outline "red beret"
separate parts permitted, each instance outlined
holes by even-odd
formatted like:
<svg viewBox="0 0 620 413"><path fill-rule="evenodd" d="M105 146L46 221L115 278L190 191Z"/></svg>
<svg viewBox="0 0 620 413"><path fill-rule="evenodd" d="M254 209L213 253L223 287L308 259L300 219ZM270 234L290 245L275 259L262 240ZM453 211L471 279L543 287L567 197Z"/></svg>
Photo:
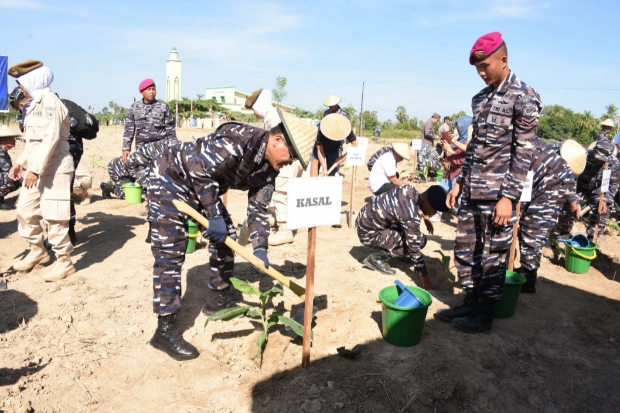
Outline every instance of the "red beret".
<svg viewBox="0 0 620 413"><path fill-rule="evenodd" d="M155 85L155 84L154 80L149 78L142 81L139 85L139 91L141 92L151 86Z"/></svg>
<svg viewBox="0 0 620 413"><path fill-rule="evenodd" d="M477 39L470 52L469 63L473 65L477 62L481 62L497 51L504 43L502 36L500 32L493 32L484 35Z"/></svg>

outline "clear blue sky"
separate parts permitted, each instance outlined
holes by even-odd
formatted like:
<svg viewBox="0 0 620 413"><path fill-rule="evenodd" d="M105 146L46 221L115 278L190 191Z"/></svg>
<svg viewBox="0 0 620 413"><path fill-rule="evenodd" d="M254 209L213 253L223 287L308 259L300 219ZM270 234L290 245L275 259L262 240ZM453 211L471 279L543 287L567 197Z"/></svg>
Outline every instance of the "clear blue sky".
<svg viewBox="0 0 620 413"><path fill-rule="evenodd" d="M434 111L444 115L463 110L470 112L470 99L484 85L468 62L469 51L477 37L491 31L501 31L509 49L509 65L520 78L539 91L544 104L561 104L577 111L590 110L599 117L608 103L620 104L620 47L614 26L620 17L620 1L538 0L471 1L411 0L290 1L283 2L229 1L100 1L0 0L3 45L0 54L9 55L9 65L31 58L42 60L55 74L54 91L86 107L95 104L97 110L112 101L128 107L138 95L137 85L143 78L152 77L160 86L159 97L164 98L165 62L174 44L183 63L183 95L194 99L208 87L233 86L249 92L260 87L272 88L278 75L288 78L286 103L313 111L320 107L327 94L341 95L344 106L350 103L359 108L362 82L366 81L364 109L377 110L380 120L393 119L397 105L405 106L409 115L426 120ZM10 78L9 89L15 84Z"/></svg>

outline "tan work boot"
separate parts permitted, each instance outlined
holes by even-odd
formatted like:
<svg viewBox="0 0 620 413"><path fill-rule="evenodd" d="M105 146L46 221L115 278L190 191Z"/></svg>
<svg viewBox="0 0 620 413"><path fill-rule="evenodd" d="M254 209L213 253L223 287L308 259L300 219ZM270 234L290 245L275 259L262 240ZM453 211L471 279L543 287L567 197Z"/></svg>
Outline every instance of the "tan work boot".
<svg viewBox="0 0 620 413"><path fill-rule="evenodd" d="M275 246L294 242L293 232L287 229L285 223L279 223L277 231L273 235L269 237L268 242L269 245Z"/></svg>
<svg viewBox="0 0 620 413"><path fill-rule="evenodd" d="M75 273L76 272L75 268L72 263L68 254L64 255L58 255L57 260L52 270L44 275L43 278L46 282L58 281L63 279Z"/></svg>
<svg viewBox="0 0 620 413"><path fill-rule="evenodd" d="M46 263L50 261L50 255L42 244L31 244L31 248L29 253L21 260L13 265L13 269L17 271L28 271L35 267L38 264L42 264Z"/></svg>

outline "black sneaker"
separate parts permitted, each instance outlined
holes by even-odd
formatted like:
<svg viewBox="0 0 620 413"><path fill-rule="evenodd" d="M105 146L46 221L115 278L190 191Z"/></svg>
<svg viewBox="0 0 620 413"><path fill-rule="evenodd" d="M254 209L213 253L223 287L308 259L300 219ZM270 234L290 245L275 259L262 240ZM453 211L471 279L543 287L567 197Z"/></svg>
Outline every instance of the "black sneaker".
<svg viewBox="0 0 620 413"><path fill-rule="evenodd" d="M390 257L386 252L377 252L369 255L363 262L365 266L372 270L378 271L384 274L389 275L393 275L397 272L391 268L387 263Z"/></svg>

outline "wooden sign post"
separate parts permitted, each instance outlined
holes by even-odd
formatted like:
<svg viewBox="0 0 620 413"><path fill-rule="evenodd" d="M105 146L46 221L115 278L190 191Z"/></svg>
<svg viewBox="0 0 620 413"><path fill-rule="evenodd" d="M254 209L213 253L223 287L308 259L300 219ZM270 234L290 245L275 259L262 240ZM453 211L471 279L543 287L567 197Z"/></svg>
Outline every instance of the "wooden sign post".
<svg viewBox="0 0 620 413"><path fill-rule="evenodd" d="M311 331L313 315L313 296L315 265L316 239L316 227L308 228L307 266L306 269L306 285L305 298L304 321L302 357L302 368L308 369L310 361ZM314 177L318 176L318 161L314 160L311 163L310 176Z"/></svg>
<svg viewBox="0 0 620 413"><path fill-rule="evenodd" d="M519 226L520 212L521 202L518 202L516 206L516 221L513 227L513 237L509 254L508 270L513 272L514 266L514 262L516 247L518 244L518 230Z"/></svg>
<svg viewBox="0 0 620 413"><path fill-rule="evenodd" d="M601 210L605 201L605 195L609 188L610 179L611 171L608 170L608 164L606 161L604 168L600 193L598 209L598 215L597 220L594 231L592 243L596 243L597 241L600 221L601 215Z"/></svg>
<svg viewBox="0 0 620 413"><path fill-rule="evenodd" d="M417 167L417 154L418 150L421 150L422 140L420 139L412 139L411 143L411 147L413 155L413 167L412 182L415 182Z"/></svg>
<svg viewBox="0 0 620 413"><path fill-rule="evenodd" d="M353 201L355 186L355 178L357 166L353 166L352 168L352 172L351 189L350 194L349 209L348 220L349 228L352 228L353 208Z"/></svg>

